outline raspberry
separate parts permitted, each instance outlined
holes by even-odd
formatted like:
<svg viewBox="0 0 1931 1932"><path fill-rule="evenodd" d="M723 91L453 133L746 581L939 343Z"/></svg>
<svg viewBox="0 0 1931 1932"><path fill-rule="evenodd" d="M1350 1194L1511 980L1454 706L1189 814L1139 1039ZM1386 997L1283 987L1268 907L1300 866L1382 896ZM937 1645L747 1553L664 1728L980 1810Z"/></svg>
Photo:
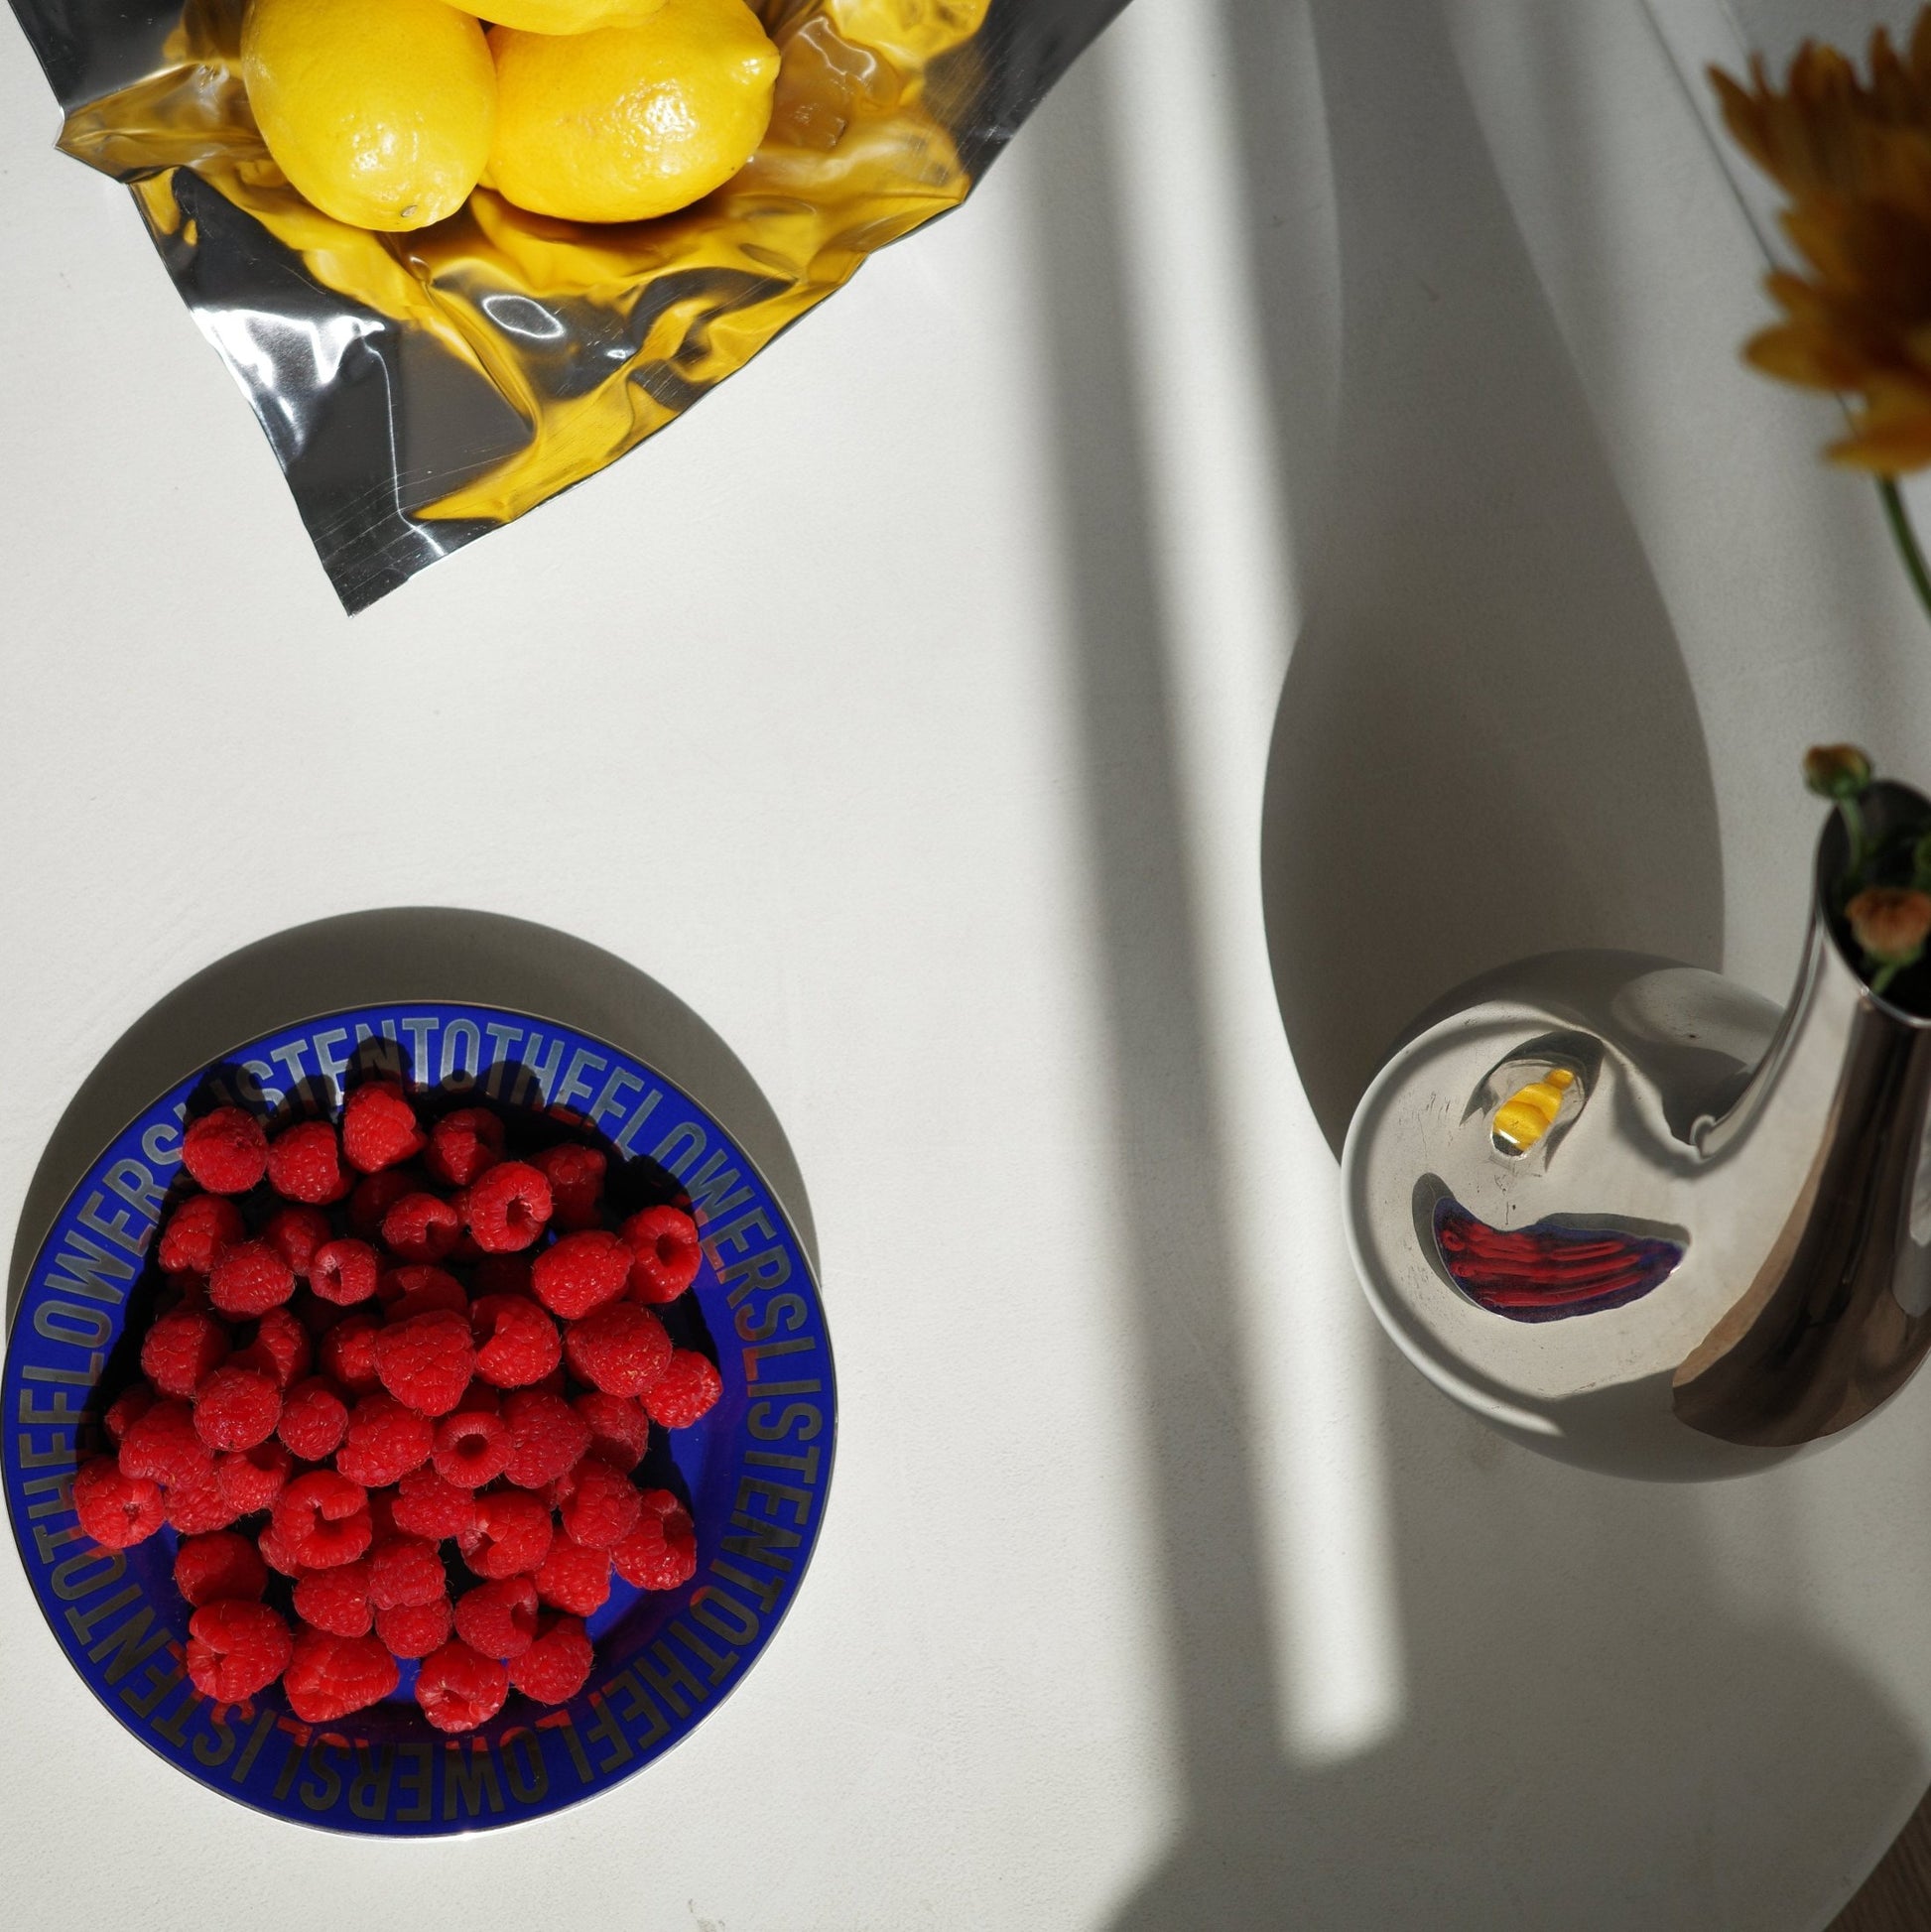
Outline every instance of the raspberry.
<svg viewBox="0 0 1931 1932"><path fill-rule="evenodd" d="M375 1617L376 1634L395 1658L424 1658L448 1641L452 1629L451 1606L446 1596L421 1605L397 1606L377 1610Z"/></svg>
<svg viewBox="0 0 1931 1932"><path fill-rule="evenodd" d="M247 1450L266 1440L274 1431L281 1409L281 1396L272 1379L256 1370L231 1363L217 1368L206 1376L196 1393L193 1409L194 1426L202 1441L212 1450Z"/></svg>
<svg viewBox="0 0 1931 1932"><path fill-rule="evenodd" d="M641 1493L642 1511L636 1528L609 1552L617 1573L633 1586L654 1591L666 1591L677 1588L695 1575L697 1554L695 1532L690 1516L674 1495L665 1490L648 1490Z"/></svg>
<svg viewBox="0 0 1931 1932"><path fill-rule="evenodd" d="M331 1231L327 1219L316 1208L305 1206L286 1206L274 1213L263 1227L263 1237L281 1253L299 1280L308 1278L316 1251L329 1240Z"/></svg>
<svg viewBox="0 0 1931 1932"><path fill-rule="evenodd" d="M344 1565L307 1573L297 1580L292 1597L297 1614L316 1629L342 1637L365 1636L373 1626L369 1561L362 1559Z"/></svg>
<svg viewBox="0 0 1931 1932"><path fill-rule="evenodd" d="M309 1335L294 1313L285 1304L266 1311L258 1322L253 1340L242 1353L248 1365L268 1374L278 1388L285 1390L310 1369L313 1352Z"/></svg>
<svg viewBox="0 0 1931 1932"><path fill-rule="evenodd" d="M466 1190L464 1213L470 1232L477 1245L487 1253L509 1253L530 1247L541 1234L554 1209L549 1183L538 1169L521 1162L505 1161L493 1167Z"/></svg>
<svg viewBox="0 0 1931 1932"><path fill-rule="evenodd" d="M505 1473L512 1484L532 1490L556 1480L576 1465L588 1450L589 1426L558 1395L545 1390L523 1389L506 1396L502 1412L511 1432L512 1454Z"/></svg>
<svg viewBox="0 0 1931 1932"><path fill-rule="evenodd" d="M126 1474L113 1458L101 1456L82 1464L73 1479L71 1495L80 1528L101 1547L122 1550L145 1540L161 1527L166 1514L162 1489L155 1481Z"/></svg>
<svg viewBox="0 0 1931 1932"><path fill-rule="evenodd" d="M208 1279L208 1297L216 1309L233 1316L254 1317L289 1300L295 1290L295 1275L283 1255L266 1240L238 1241L217 1255Z"/></svg>
<svg viewBox="0 0 1931 1932"><path fill-rule="evenodd" d="M211 1477L211 1454L195 1430L193 1409L179 1398L156 1402L125 1430L118 1452L119 1467L126 1476L170 1483Z"/></svg>
<svg viewBox="0 0 1931 1932"><path fill-rule="evenodd" d="M721 1394L721 1379L715 1366L704 1355L694 1351L675 1350L662 1377L643 1398L652 1419L667 1428L682 1428L697 1422L713 1407Z"/></svg>
<svg viewBox="0 0 1931 1932"><path fill-rule="evenodd" d="M449 1481L433 1468L422 1467L401 1477L392 1509L394 1529L438 1541L472 1530L476 1519L475 1503L470 1490Z"/></svg>
<svg viewBox="0 0 1931 1932"><path fill-rule="evenodd" d="M267 1587L268 1571L253 1542L242 1534L226 1531L181 1539L172 1572L177 1590L190 1605L197 1608L220 1599L259 1600Z"/></svg>
<svg viewBox="0 0 1931 1932"><path fill-rule="evenodd" d="M416 1683L416 1697L430 1723L447 1734L472 1730L499 1712L508 1694L508 1675L503 1663L482 1656L457 1639L445 1644L423 1660Z"/></svg>
<svg viewBox="0 0 1931 1932"><path fill-rule="evenodd" d="M564 1235L532 1261L532 1288L538 1300L562 1318L574 1320L622 1295L628 1283L632 1262L630 1250L617 1235L598 1229Z"/></svg>
<svg viewBox="0 0 1931 1932"><path fill-rule="evenodd" d="M426 1139L400 1082L384 1080L368 1082L348 1093L341 1115L342 1147L350 1164L364 1174L372 1174L409 1159L422 1150Z"/></svg>
<svg viewBox="0 0 1931 1932"><path fill-rule="evenodd" d="M331 1723L381 1701L393 1692L400 1678L396 1661L374 1636L343 1637L304 1626L295 1631L292 1657L283 1675L284 1686L292 1713L306 1724Z"/></svg>
<svg viewBox="0 0 1931 1932"><path fill-rule="evenodd" d="M267 1566L282 1576L299 1579L304 1573L303 1567L277 1531L271 1518L256 1536L256 1546Z"/></svg>
<svg viewBox="0 0 1931 1932"><path fill-rule="evenodd" d="M377 1392L362 1396L350 1413L344 1442L336 1454L336 1468L345 1476L369 1488L386 1486L427 1462L434 1444L434 1424L427 1418L385 1394Z"/></svg>
<svg viewBox="0 0 1931 1932"><path fill-rule="evenodd" d="M530 1295L530 1257L523 1253L491 1253L483 1256L475 1266L473 1278L477 1297L508 1295L527 1299Z"/></svg>
<svg viewBox="0 0 1931 1932"><path fill-rule="evenodd" d="M341 1199L349 1191L350 1181L341 1164L335 1130L327 1121L316 1119L300 1121L284 1129L268 1147L267 1174L272 1188L285 1199L323 1206Z"/></svg>
<svg viewBox="0 0 1931 1932"><path fill-rule="evenodd" d="M246 1515L271 1507L293 1473L293 1460L285 1446L273 1439L245 1450L220 1454L215 1458L214 1479L223 1499L237 1514Z"/></svg>
<svg viewBox="0 0 1931 1932"><path fill-rule="evenodd" d="M516 1689L542 1704L561 1705L578 1694L587 1680L593 1661L593 1651L580 1618L565 1615L549 1619L529 1649L509 1663L510 1680Z"/></svg>
<svg viewBox="0 0 1931 1932"><path fill-rule="evenodd" d="M103 1426L108 1437L118 1446L133 1423L153 1407L157 1399L155 1391L145 1383L136 1383L127 1388L108 1408L103 1417Z"/></svg>
<svg viewBox="0 0 1931 1932"><path fill-rule="evenodd" d="M268 1153L266 1135L258 1119L239 1107L224 1105L190 1123L184 1131L182 1157L187 1171L207 1193L226 1196L246 1193L260 1181L267 1166Z"/></svg>
<svg viewBox="0 0 1931 1932"><path fill-rule="evenodd" d="M204 1377L229 1355L228 1332L215 1317L204 1311L179 1308L157 1320L143 1339L140 1355L142 1369L162 1394L190 1398Z"/></svg>
<svg viewBox="0 0 1931 1932"><path fill-rule="evenodd" d="M483 1656L506 1659L519 1656L530 1647L538 1626L538 1601L536 1587L526 1574L476 1586L454 1602L454 1627L463 1641Z"/></svg>
<svg viewBox="0 0 1931 1932"><path fill-rule="evenodd" d="M381 1224L391 1206L405 1195L422 1190L422 1177L407 1170L390 1169L366 1178L356 1185L348 1201L347 1212L350 1226L354 1234L365 1240L373 1240L379 1232Z"/></svg>
<svg viewBox="0 0 1931 1932"><path fill-rule="evenodd" d="M641 1498L625 1474L593 1455L586 1456L559 1484L558 1500L563 1528L575 1542L589 1547L608 1550L632 1530L640 1518Z"/></svg>
<svg viewBox="0 0 1931 1932"><path fill-rule="evenodd" d="M540 1381L561 1363L563 1342L551 1317L535 1301L511 1294L489 1294L476 1301L470 1309L471 1328L476 1348L476 1373L486 1382L507 1389Z"/></svg>
<svg viewBox="0 0 1931 1932"><path fill-rule="evenodd" d="M455 1208L439 1197L428 1193L413 1193L401 1197L386 1211L380 1230L383 1241L396 1256L410 1262L435 1262L449 1253L455 1243L462 1224Z"/></svg>
<svg viewBox="0 0 1931 1932"><path fill-rule="evenodd" d="M492 1113L482 1108L464 1108L449 1113L437 1121L431 1131L426 1163L434 1176L450 1185L463 1189L501 1161L505 1142L503 1123Z"/></svg>
<svg viewBox="0 0 1931 1932"><path fill-rule="evenodd" d="M414 1315L377 1333L373 1346L377 1374L390 1393L423 1415L442 1416L455 1408L469 1384L475 1364L470 1326L465 1316L445 1309Z"/></svg>
<svg viewBox="0 0 1931 1932"><path fill-rule="evenodd" d="M233 1523L242 1512L239 1506L228 1499L219 1485L214 1468L210 1466L207 1471L166 1486L166 1521L181 1535L192 1535L221 1530Z"/></svg>
<svg viewBox="0 0 1931 1932"><path fill-rule="evenodd" d="M643 1396L656 1387L672 1362L673 1351L670 1338L655 1314L633 1302L613 1302L596 1309L570 1327L565 1342L565 1356L574 1374L602 1391L618 1396Z"/></svg>
<svg viewBox="0 0 1931 1932"><path fill-rule="evenodd" d="M438 1426L434 1454L435 1468L449 1482L473 1491L502 1474L513 1454L510 1426L498 1415L486 1412L459 1410L444 1417Z"/></svg>
<svg viewBox="0 0 1931 1932"><path fill-rule="evenodd" d="M702 1257L696 1224L689 1216L667 1205L646 1209L623 1222L620 1235L632 1252L631 1293L636 1300L654 1304L669 1303L686 1291L698 1272Z"/></svg>
<svg viewBox="0 0 1931 1932"><path fill-rule="evenodd" d="M555 1537L550 1550L535 1576L540 1599L554 1608L582 1617L591 1614L607 1601L610 1589L611 1557L609 1549L592 1549L563 1536Z"/></svg>
<svg viewBox="0 0 1931 1932"><path fill-rule="evenodd" d="M461 1283L445 1269L427 1264L408 1264L383 1274L377 1288L386 1321L392 1325L432 1310L447 1310L467 1319L470 1303Z"/></svg>
<svg viewBox="0 0 1931 1932"><path fill-rule="evenodd" d="M353 1562L369 1548L372 1531L366 1493L361 1485L340 1473L323 1469L307 1472L288 1484L274 1504L272 1521L282 1543L290 1555L307 1570L330 1568Z"/></svg>
<svg viewBox="0 0 1931 1932"><path fill-rule="evenodd" d="M190 1636L186 1651L187 1672L195 1689L219 1706L240 1703L272 1685L289 1665L293 1647L287 1624L275 1610L256 1601L223 1599L196 1608L189 1623Z"/></svg>
<svg viewBox="0 0 1931 1932"><path fill-rule="evenodd" d="M380 1327L372 1314L356 1314L333 1326L322 1339L321 1350L322 1367L350 1393L365 1394L380 1387L374 1360L374 1339Z"/></svg>
<svg viewBox="0 0 1931 1932"><path fill-rule="evenodd" d="M397 1486L387 1486L370 1490L368 1498L372 1529L372 1543L392 1538L398 1531L394 1518L394 1505L400 1490Z"/></svg>
<svg viewBox="0 0 1931 1932"><path fill-rule="evenodd" d="M297 1457L308 1462L320 1462L332 1455L345 1436L348 1408L332 1383L319 1376L297 1383L286 1395L277 1431L283 1442Z"/></svg>
<svg viewBox="0 0 1931 1932"><path fill-rule="evenodd" d="M591 1430L590 1453L623 1472L635 1470L649 1446L650 1418L640 1402L592 1388L576 1397L572 1405Z"/></svg>
<svg viewBox="0 0 1931 1932"><path fill-rule="evenodd" d="M315 1293L330 1303L345 1306L365 1301L376 1293L379 1274L379 1261L375 1250L365 1242L348 1237L325 1242L313 1257L310 1280Z"/></svg>
<svg viewBox="0 0 1931 1932"><path fill-rule="evenodd" d="M205 1277L221 1249L244 1237L245 1224L235 1203L218 1194L199 1194L183 1199L162 1229L157 1254L162 1269L172 1274L187 1271Z"/></svg>
<svg viewBox="0 0 1931 1932"><path fill-rule="evenodd" d="M464 1560L474 1573L489 1580L535 1572L547 1556L554 1533L549 1509L537 1496L517 1490L489 1491L477 1497L475 1525L456 1539Z"/></svg>
<svg viewBox="0 0 1931 1932"><path fill-rule="evenodd" d="M605 1156L597 1149L572 1144L558 1145L532 1157L531 1164L541 1171L552 1188L554 1224L566 1230L580 1230L595 1227L606 1169Z"/></svg>
<svg viewBox="0 0 1931 1932"><path fill-rule="evenodd" d="M403 1535L377 1545L371 1554L370 1599L377 1609L420 1606L447 1595L447 1580L437 1544L424 1537Z"/></svg>

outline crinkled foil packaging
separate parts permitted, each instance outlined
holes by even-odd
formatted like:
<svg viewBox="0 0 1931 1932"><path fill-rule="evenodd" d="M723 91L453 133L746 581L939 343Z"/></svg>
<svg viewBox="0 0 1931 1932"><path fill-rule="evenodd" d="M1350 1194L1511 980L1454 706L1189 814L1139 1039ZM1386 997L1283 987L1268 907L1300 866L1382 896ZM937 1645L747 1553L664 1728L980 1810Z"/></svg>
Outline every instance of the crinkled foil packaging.
<svg viewBox="0 0 1931 1932"><path fill-rule="evenodd" d="M599 469L675 418L849 277L867 255L958 204L1038 100L1124 0L753 0L782 58L771 131L740 175L689 210L647 222L599 227L527 214L481 187L450 220L407 234L373 234L324 216L295 193L267 153L251 116L238 65L241 0L12 0L66 116L60 147L130 186L170 275L261 421L327 575L348 610L362 609L432 563Z"/></svg>

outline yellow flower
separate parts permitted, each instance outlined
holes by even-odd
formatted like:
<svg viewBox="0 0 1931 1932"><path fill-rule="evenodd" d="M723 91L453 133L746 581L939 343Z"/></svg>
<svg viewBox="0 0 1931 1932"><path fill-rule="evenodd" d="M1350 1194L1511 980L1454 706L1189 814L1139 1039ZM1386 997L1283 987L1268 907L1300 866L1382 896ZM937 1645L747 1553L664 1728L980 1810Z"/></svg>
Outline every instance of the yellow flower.
<svg viewBox="0 0 1931 1932"><path fill-rule="evenodd" d="M1795 56L1780 91L1754 59L1746 86L1717 69L1710 70L1728 126L1741 147L1792 196L1782 222L1809 273L1774 272L1765 284L1787 319L1749 341L1744 354L1757 368L1792 383L1854 395L1853 433L1829 451L1836 459L1888 477L1931 463L1931 6L1926 7L1901 55L1882 29L1871 38L1867 78L1839 52L1807 41Z"/></svg>

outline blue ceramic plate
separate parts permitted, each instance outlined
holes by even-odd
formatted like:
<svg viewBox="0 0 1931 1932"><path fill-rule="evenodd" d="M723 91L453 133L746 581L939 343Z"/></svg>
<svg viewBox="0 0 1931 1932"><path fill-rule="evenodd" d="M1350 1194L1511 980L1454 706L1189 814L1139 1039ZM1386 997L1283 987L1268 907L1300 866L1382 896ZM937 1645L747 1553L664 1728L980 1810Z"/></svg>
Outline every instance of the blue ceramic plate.
<svg viewBox="0 0 1931 1932"><path fill-rule="evenodd" d="M568 1028L503 1009L426 1003L345 1010L259 1040L163 1096L106 1148L65 1204L31 1268L3 1373L5 1494L23 1561L49 1624L74 1667L117 1721L188 1775L225 1796L297 1823L379 1836L428 1836L491 1828L561 1809L629 1777L693 1731L743 1676L785 1615L813 1551L831 1475L837 1410L829 1340L808 1257L751 1162L690 1095L631 1056ZM678 1344L710 1352L721 1372L722 1398L703 1421L673 1434L657 1429L639 1479L687 1495L699 1538L697 1575L673 1593L639 1593L615 1579L611 1600L588 1623L597 1659L583 1693L554 1711L513 1692L498 1718L464 1739L447 1739L430 1727L412 1698L413 1664L389 1702L316 1731L292 1718L278 1685L249 1705L217 1714L187 1680L181 1663L190 1610L172 1586L175 1534L167 1529L123 1554L98 1549L79 1529L68 1501L73 1466L93 1448L101 1399L124 1380L155 1286L145 1253L167 1190L180 1176L180 1127L189 1112L229 1097L262 1112L335 1106L345 1073L371 1064L396 1070L416 1088L521 1103L600 1136L617 1179L687 1196L703 1232L706 1258L691 1292L663 1312Z"/></svg>

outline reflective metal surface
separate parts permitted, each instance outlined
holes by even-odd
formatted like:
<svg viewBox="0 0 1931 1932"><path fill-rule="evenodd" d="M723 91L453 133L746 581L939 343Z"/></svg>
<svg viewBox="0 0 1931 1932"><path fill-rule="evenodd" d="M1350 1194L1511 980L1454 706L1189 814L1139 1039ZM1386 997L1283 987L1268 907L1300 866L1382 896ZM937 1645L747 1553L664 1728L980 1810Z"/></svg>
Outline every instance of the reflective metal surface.
<svg viewBox="0 0 1931 1932"><path fill-rule="evenodd" d="M1811 926L1794 995L1785 1013L1711 972L1634 955L1565 954L1524 962L1450 995L1385 1065L1356 1110L1343 1159L1350 1240L1371 1304L1401 1349L1446 1392L1521 1440L1568 1459L1635 1474L1683 1478L1742 1471L1854 1425L1903 1385L1931 1342L1931 1023L1874 996L1856 970L1832 911L1847 844L1835 818L1819 841ZM1923 800L1896 786L1872 793L1873 831Z"/></svg>
<svg viewBox="0 0 1931 1932"><path fill-rule="evenodd" d="M450 220L405 235L373 234L323 216L288 188L255 130L236 62L244 0L12 0L66 114L63 149L130 185L169 272L263 424L321 558L346 607L360 609L436 560L592 473L674 419L850 276L867 255L958 203L1046 90L1124 0L752 0L783 57L771 131L744 171L695 207L654 221L598 227L529 215L480 187ZM809 451L772 450L773 473L809 473Z"/></svg>

